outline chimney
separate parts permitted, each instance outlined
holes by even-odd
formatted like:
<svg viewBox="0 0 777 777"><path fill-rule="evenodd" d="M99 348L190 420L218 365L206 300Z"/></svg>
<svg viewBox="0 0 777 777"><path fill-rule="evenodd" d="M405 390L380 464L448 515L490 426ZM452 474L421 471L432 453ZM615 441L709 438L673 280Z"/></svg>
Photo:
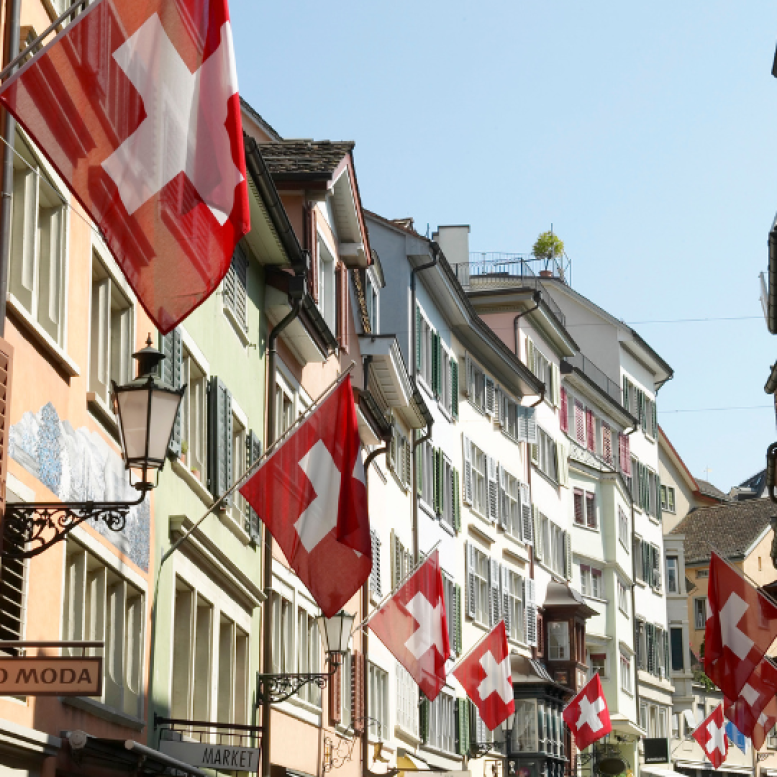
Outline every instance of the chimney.
<svg viewBox="0 0 777 777"><path fill-rule="evenodd" d="M451 226L439 226L431 238L437 242L449 263L452 265L469 263L469 239L470 225L453 225Z"/></svg>

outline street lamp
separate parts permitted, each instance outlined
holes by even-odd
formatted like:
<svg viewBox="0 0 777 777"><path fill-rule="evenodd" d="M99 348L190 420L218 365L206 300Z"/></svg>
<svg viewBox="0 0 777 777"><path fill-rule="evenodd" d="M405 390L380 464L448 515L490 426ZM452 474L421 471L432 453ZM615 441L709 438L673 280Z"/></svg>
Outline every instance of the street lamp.
<svg viewBox="0 0 777 777"><path fill-rule="evenodd" d="M72 529L87 520L102 520L111 531L123 531L130 510L144 500L146 493L155 487L148 474L162 470L177 413L186 386L176 389L161 381L157 374L159 364L166 357L153 347L150 334L145 348L133 355L138 364L138 377L126 385L118 386L112 381L112 398L114 410L118 417L122 453L127 470L141 470L142 478L132 485L139 491L138 500L131 502L60 502L38 503L25 502L7 503L2 518L2 548L0 556L21 559L36 556L66 537Z"/></svg>
<svg viewBox="0 0 777 777"><path fill-rule="evenodd" d="M321 673L305 673L257 674L257 686L256 701L257 705L268 699L270 703L278 703L287 699L299 692L302 687L308 684L314 684L323 690L327 682L336 672L344 654L348 653L352 629L355 616L342 610L330 619L320 615L316 618L330 671Z"/></svg>

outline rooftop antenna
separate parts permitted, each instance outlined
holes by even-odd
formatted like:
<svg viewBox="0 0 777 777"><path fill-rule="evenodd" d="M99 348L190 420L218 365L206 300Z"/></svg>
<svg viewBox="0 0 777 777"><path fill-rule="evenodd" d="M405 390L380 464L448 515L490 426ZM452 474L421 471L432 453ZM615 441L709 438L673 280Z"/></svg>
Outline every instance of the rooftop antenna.
<svg viewBox="0 0 777 777"><path fill-rule="evenodd" d="M705 473L705 478L709 483L709 473L712 471L708 464L704 471Z"/></svg>

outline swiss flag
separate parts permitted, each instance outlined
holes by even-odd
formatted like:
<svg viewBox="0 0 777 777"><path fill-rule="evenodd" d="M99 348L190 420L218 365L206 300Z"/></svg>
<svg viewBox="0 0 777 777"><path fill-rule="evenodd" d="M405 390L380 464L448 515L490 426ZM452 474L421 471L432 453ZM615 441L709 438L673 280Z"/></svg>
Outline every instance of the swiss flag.
<svg viewBox="0 0 777 777"><path fill-rule="evenodd" d="M777 690L777 668L765 656L743 686L738 698L733 701L726 699L725 710L725 717L731 721L742 734L755 740L754 732L761 716L770 701L774 701Z"/></svg>
<svg viewBox="0 0 777 777"><path fill-rule="evenodd" d="M773 696L760 714L754 727L751 739L754 747L757 751L762 748L767 736L777 723L777 700Z"/></svg>
<svg viewBox="0 0 777 777"><path fill-rule="evenodd" d="M714 552L711 557L708 592L708 612L705 631L704 671L728 699L736 699L773 641L777 628L777 607Z"/></svg>
<svg viewBox="0 0 777 777"><path fill-rule="evenodd" d="M439 563L439 551L434 551L428 558L391 597L369 621L369 628L374 632L408 672L429 700L433 701L445 684L445 663L450 654L442 575Z"/></svg>
<svg viewBox="0 0 777 777"><path fill-rule="evenodd" d="M163 334L169 331L213 293L229 268L234 247L250 227L240 104L227 0L99 0L92 4L3 85L0 100L23 126L98 227L141 304Z"/></svg>
<svg viewBox="0 0 777 777"><path fill-rule="evenodd" d="M591 744L611 732L612 726L606 701L598 672L581 690L564 709L562 717L573 735L576 746L579 750L583 750Z"/></svg>
<svg viewBox="0 0 777 777"><path fill-rule="evenodd" d="M492 731L511 715L515 710L508 644L504 619L470 652L470 654L454 669L453 673L479 711L480 716L487 728Z"/></svg>
<svg viewBox="0 0 777 777"><path fill-rule="evenodd" d="M327 617L335 615L369 577L372 565L371 543L364 471L351 381L349 375L341 383L239 490L276 540L291 565Z"/></svg>
<svg viewBox="0 0 777 777"><path fill-rule="evenodd" d="M712 713L697 727L692 736L702 748L714 768L719 768L726 758L728 750L728 742L725 732L725 723L722 705L718 705Z"/></svg>

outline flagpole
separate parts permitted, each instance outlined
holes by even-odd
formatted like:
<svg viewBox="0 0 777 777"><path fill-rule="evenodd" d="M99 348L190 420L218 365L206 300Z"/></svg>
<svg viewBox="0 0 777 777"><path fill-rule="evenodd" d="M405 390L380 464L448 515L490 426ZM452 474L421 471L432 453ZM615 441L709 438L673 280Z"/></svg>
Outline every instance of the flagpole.
<svg viewBox="0 0 777 777"><path fill-rule="evenodd" d="M459 659L446 673L446 676L451 674L479 647L482 642L490 636L494 629L498 627L499 623L504 622L504 618L502 618L496 625L479 640L462 656ZM510 654L508 653L508 659Z"/></svg>
<svg viewBox="0 0 777 777"><path fill-rule="evenodd" d="M438 540L427 553L425 558L411 569L399 583L386 595L380 601L370 613L358 624L352 629L351 636L362 630L374 616L382 607L396 592L400 588L421 568L428 558L438 547L441 543L441 540Z"/></svg>

